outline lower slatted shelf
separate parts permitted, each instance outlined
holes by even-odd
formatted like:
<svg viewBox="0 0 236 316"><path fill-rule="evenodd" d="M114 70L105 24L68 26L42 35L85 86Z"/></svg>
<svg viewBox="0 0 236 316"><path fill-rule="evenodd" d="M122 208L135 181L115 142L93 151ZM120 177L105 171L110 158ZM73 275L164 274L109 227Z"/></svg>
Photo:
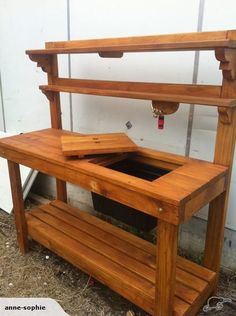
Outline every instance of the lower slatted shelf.
<svg viewBox="0 0 236 316"><path fill-rule="evenodd" d="M27 213L27 223L29 236L68 261L77 267L88 273L152 315L153 314L155 293L155 274L156 260L155 256L156 246L150 243L99 219L87 213L74 208L60 201L54 201L46 205L43 205ZM175 298L173 311L175 316L190 315L194 315L197 310L201 305L210 293L215 281L215 273L192 262L178 256L177 265Z"/></svg>

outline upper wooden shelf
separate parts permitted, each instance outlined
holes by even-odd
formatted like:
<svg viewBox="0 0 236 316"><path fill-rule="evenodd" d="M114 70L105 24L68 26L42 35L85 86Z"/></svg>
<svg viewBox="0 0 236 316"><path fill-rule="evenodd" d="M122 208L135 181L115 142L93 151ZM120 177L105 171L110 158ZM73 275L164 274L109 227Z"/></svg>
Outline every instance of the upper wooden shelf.
<svg viewBox="0 0 236 316"><path fill-rule="evenodd" d="M46 43L46 49L28 50L25 52L30 55L37 54L56 54L79 53L98 53L103 57L121 57L123 52L143 52L160 51L203 50L214 50L218 48L236 48L236 30L229 30L225 31L203 32L173 34L165 35L148 36L134 37L114 38L96 39L73 41L50 42ZM112 54L112 52L117 53L121 54Z"/></svg>

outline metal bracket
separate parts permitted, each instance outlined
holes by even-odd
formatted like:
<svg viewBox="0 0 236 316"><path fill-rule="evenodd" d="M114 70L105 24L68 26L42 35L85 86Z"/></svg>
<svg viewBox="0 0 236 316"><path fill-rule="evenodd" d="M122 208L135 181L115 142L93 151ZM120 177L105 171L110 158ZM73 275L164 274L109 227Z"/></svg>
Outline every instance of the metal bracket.
<svg viewBox="0 0 236 316"><path fill-rule="evenodd" d="M45 55L33 54L29 54L29 57L32 61L37 62L37 67L41 67L43 71L47 73L51 73L52 71L52 60L51 55Z"/></svg>

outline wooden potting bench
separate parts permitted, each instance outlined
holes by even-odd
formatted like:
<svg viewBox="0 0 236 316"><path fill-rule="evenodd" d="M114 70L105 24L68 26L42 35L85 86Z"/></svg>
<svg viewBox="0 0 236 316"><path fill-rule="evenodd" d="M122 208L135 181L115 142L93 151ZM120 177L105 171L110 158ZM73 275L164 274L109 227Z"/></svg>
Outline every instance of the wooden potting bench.
<svg viewBox="0 0 236 316"><path fill-rule="evenodd" d="M236 31L209 32L108 39L102 39L46 43L46 48L41 50L28 50L27 55L48 74L48 85L39 86L49 99L52 128L11 137L0 140L0 155L8 160L18 241L21 252L25 253L28 248L28 238L32 238L79 268L88 273L152 315L165 316L195 315L204 302L216 288L219 273L230 179L234 150L236 127ZM88 94L150 100L157 112L162 115L174 113L178 108L179 103L217 106L219 115L216 139L214 162L208 162L140 147L135 153L112 154L81 159L64 157L61 150L61 136L74 133L62 130L59 92ZM59 78L58 73L57 54L94 53L105 58L121 58L124 53L170 51L192 51L194 50L214 50L223 75L222 86L210 85L173 84L108 81ZM71 182L89 190L153 216L157 218L157 245L152 244L95 217L72 207L67 204L66 182ZM202 207L210 202L203 265L198 265L177 255L178 236L179 226L190 218ZM25 213L20 178L19 163L57 178L57 200ZM159 168L171 171L152 182L114 170L109 167L113 162L126 158Z"/></svg>

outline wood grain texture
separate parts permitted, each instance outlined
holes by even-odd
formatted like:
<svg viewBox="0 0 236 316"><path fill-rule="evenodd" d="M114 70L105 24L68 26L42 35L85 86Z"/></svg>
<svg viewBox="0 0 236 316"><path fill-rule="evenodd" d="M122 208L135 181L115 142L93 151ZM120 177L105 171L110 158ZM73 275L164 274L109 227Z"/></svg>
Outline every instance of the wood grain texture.
<svg viewBox="0 0 236 316"><path fill-rule="evenodd" d="M61 113L60 98L60 97L58 92L56 92L55 91L54 96L50 102L50 106L51 124L52 128L62 129ZM58 56L54 55L51 58L51 71L52 72L48 73L48 83L49 85L53 85L55 81L55 79L58 75L58 64L57 57Z"/></svg>
<svg viewBox="0 0 236 316"><path fill-rule="evenodd" d="M211 203L209 207L208 223L207 230L204 259L204 265L214 271L219 272L223 243L225 223L227 211L228 201L230 174L229 176L227 186L227 190L215 198ZM235 142L236 130L236 111L233 111L232 121L231 125L218 123L218 126L216 142L215 161L224 165L228 165L231 171L233 158ZM215 233L217 230L217 234Z"/></svg>
<svg viewBox="0 0 236 316"><path fill-rule="evenodd" d="M25 216L24 204L22 188L21 181L19 166L17 163L8 160L8 165L12 196L14 213L16 229L18 243L21 253L24 254L28 251L28 238L26 221Z"/></svg>
<svg viewBox="0 0 236 316"><path fill-rule="evenodd" d="M51 123L51 127L57 129L62 129L61 110L60 100L60 96L58 92L53 92L52 99L51 97L49 101L50 111ZM47 74L48 80L48 84L53 84L58 76L58 62L57 57L58 56L55 55L51 56L51 68L50 66L51 71ZM58 199L65 202L67 201L67 193L66 182L59 179L56 179L56 185L57 199Z"/></svg>
<svg viewBox="0 0 236 316"><path fill-rule="evenodd" d="M108 134L97 134L80 136L74 135L71 136L67 135L61 137L62 152L64 156L75 156L96 154L117 153L134 152L138 147L126 134L122 133L112 133Z"/></svg>
<svg viewBox="0 0 236 316"><path fill-rule="evenodd" d="M218 123L216 139L214 162L229 167L229 174L226 191L218 196L210 203L209 210L207 231L204 256L204 265L219 274L221 257L224 237L224 230L227 211L229 190L230 178L232 169L236 135L236 111L232 108L231 115L231 120L230 124L225 124L219 119ZM231 75L225 74L222 85L222 91L221 93L222 97L236 97L236 79L231 80L236 71L236 50L226 50L219 53L216 52L217 58L223 62L227 61L229 66L228 68L222 67L225 72L230 71Z"/></svg>
<svg viewBox="0 0 236 316"><path fill-rule="evenodd" d="M181 155L161 151L143 147L139 147L137 153L137 155L143 158L147 158L152 160L156 160L172 164L176 167L174 169L187 163L190 163L196 161L196 159L190 157L186 157Z"/></svg>
<svg viewBox="0 0 236 316"><path fill-rule="evenodd" d="M52 71L52 55L46 54L47 55L29 54L29 59L37 63L37 67L41 67L42 70L47 73L51 73Z"/></svg>
<svg viewBox="0 0 236 316"><path fill-rule="evenodd" d="M176 278L176 269L178 238L178 233L179 227L159 220L157 231L157 254L158 262L157 260L156 279L156 295L154 313L155 316L170 316L174 314L172 312L174 303L174 296L176 284L175 280Z"/></svg>
<svg viewBox="0 0 236 316"><path fill-rule="evenodd" d="M204 190L203 190L190 200L186 203L185 208L185 213L184 211L185 216L185 220L186 220L192 217L197 211L208 203L212 201L219 196L224 193L227 187L227 183L228 179L226 178L222 178L215 183Z"/></svg>
<svg viewBox="0 0 236 316"><path fill-rule="evenodd" d="M167 51L190 50L212 50L216 48L227 47L232 48L236 48L236 40L235 38L236 30L230 31L205 32L173 34L163 35L134 37L116 38L97 39L73 41L55 42L48 42L46 46L47 50L26 50L27 54L46 54L86 53L119 52L134 52L157 51Z"/></svg>
<svg viewBox="0 0 236 316"><path fill-rule="evenodd" d="M223 74L223 78L229 81L231 81L236 80L236 58L235 53L233 49L224 49L220 48L222 49L216 49L215 54L218 61L219 59L220 63L220 69L221 69Z"/></svg>
<svg viewBox="0 0 236 316"><path fill-rule="evenodd" d="M175 205L180 201L184 201L190 195L190 191L184 190L180 185L177 193L176 189L176 185L171 186L171 182L164 181L168 179L168 174L162 177L153 183L112 170L90 163L85 160L71 159L67 159L62 155L60 147L60 137L67 132L56 130L48 130L44 131L30 133L9 138L5 141L1 139L0 146L8 156L7 148L10 149L14 148L14 155L16 159L25 154L24 162L35 168L39 165L43 172L50 172L50 174L60 173L60 177L69 177L70 180L78 178L75 173L81 173L85 175L92 176L95 181L86 183L93 189L98 189L100 186L100 179L104 181L122 186L127 190L127 185L133 191L143 194L146 192L151 198L157 198ZM208 172L204 178L197 181L194 191L207 183L217 180L220 176L224 177L226 172L226 168L208 163L200 161L195 173L202 169ZM189 178L186 173L183 175L190 186L193 176L191 175L192 169L187 165L179 168L179 172L183 173L186 168L190 174ZM163 154L156 153L158 156L163 158ZM109 194L109 191L105 190L104 193ZM156 151L152 151L149 157ZM68 169L64 169L66 163ZM80 177L80 183L84 182ZM19 150L19 155L15 152ZM167 155L169 160L171 155ZM173 161L176 157L174 154ZM163 191L163 184L165 188Z"/></svg>
<svg viewBox="0 0 236 316"><path fill-rule="evenodd" d="M73 216L73 220L69 221L71 225L74 225L81 228L81 225L77 224L75 218L83 220L83 226L86 231L89 232L92 230L91 226L86 227L84 222L88 223L94 227L95 226L101 230L94 232L97 238L106 241L114 246L118 244L120 245L120 250L128 253L132 253L133 256L137 256L137 260L144 261L139 257L146 253L145 260L146 264L152 268L156 268L156 262L155 258L156 254L156 246L149 242L125 231L98 218L76 208L56 200L40 207L48 213L53 212L54 215L58 217L60 212L63 213L63 220L66 221L66 214ZM207 282L214 277L215 273L184 258L177 256L177 267ZM138 248L138 252L134 252L133 249L128 247L129 243L137 248ZM121 240L124 240L126 247L122 247ZM106 232L109 233L110 237L108 240L106 236ZM117 240L118 237L119 243Z"/></svg>
<svg viewBox="0 0 236 316"><path fill-rule="evenodd" d="M54 83L55 85L62 86L76 87L87 88L91 88L122 91L127 90L132 92L153 93L157 92L163 94L168 94L168 93L180 95L192 96L196 96L206 95L211 98L219 98L221 94L221 86L213 85L188 84L166 83L147 82L127 81L119 81L84 79L77 79L56 77Z"/></svg>
<svg viewBox="0 0 236 316"><path fill-rule="evenodd" d="M53 201L48 204L30 211L27 217L27 221L29 228L29 233L31 237L67 260L84 271L92 275L100 281L145 310L153 316L156 307L155 298L156 258L156 249L155 245L88 214L59 201ZM177 256L176 260L177 264L173 306L173 316L193 315L188 311L195 306L195 302L201 298L201 294L214 282L215 274L210 271L183 258Z"/></svg>
<svg viewBox="0 0 236 316"><path fill-rule="evenodd" d="M227 168L222 166L210 163L186 158L187 163L171 171L182 180L177 183L174 181L174 177L170 173L163 176L152 182L120 172L92 163L85 159L70 159L63 156L61 149L60 137L69 133L61 130L49 129L44 131L33 132L15 136L4 140L0 139L0 155L4 152L4 157L11 158L18 162L56 177L62 180L66 180L72 183L80 185L84 188L115 200L149 214L172 223L177 224L184 221L185 216L184 212L185 204L195 196L212 186L222 178L227 177ZM154 150L139 149L138 154L146 155L154 160L155 154ZM166 160L181 163L186 159L179 159L177 155L166 154ZM156 156L163 160L165 155L160 152L156 152ZM157 211L160 207L163 211L161 212ZM206 202L208 197L205 195Z"/></svg>
<svg viewBox="0 0 236 316"><path fill-rule="evenodd" d="M135 89L135 83L130 83L128 89L122 89L119 87L119 83L113 85L113 89L104 87L100 84L97 85L97 87L88 81L88 85L86 86L83 81L83 85L78 84L77 86L63 85L45 85L38 87L43 91L62 92L84 94L105 96L137 99L161 101L165 102L169 102L191 104L198 104L212 106L217 106L225 108L230 107L236 106L236 99L231 98L209 97L208 90L207 86L201 89L203 91L197 94L195 90L195 95L189 95L183 92L180 94L174 89L164 93L157 90L154 92L150 92L148 88L145 92L145 87L141 89Z"/></svg>
<svg viewBox="0 0 236 316"><path fill-rule="evenodd" d="M59 200L30 211L27 221L30 236L34 239L110 287L142 308L152 315L165 316L193 316L215 288L219 272L231 172L235 142L236 130L236 29L227 31L189 33L135 37L98 39L47 43L44 50L30 50L26 52L32 60L48 74L48 84L40 87L49 100L52 129L20 135L0 140L0 156L10 159L9 168L12 181L12 192L16 214L16 223L20 247L23 252L27 249L27 230L23 210L23 201L17 162L57 177L57 194ZM149 100L165 113L175 112L179 103L198 104L218 107L219 118L217 132L214 163L207 162L137 147L135 153L130 153L82 159L64 156L61 149L61 137L71 138L77 137L81 138L80 149L84 146L85 138L62 130L61 113L59 92L76 93ZM57 54L84 53L97 53L100 57L111 58L120 58L127 52L181 51L182 50L215 50L224 78L222 86L204 85L170 84L58 78ZM157 246L153 245L98 219L71 207L61 201L66 201L65 180L158 218ZM177 256L177 245L179 224L187 220L201 207L210 202L210 206L203 268ZM109 168L110 163L121 160L127 156L131 159L153 166L165 168L172 171L151 182ZM116 144L123 148L116 138ZM82 155L77 150L76 155Z"/></svg>
<svg viewBox="0 0 236 316"><path fill-rule="evenodd" d="M193 161L185 164L184 165L174 169L169 173L162 177L153 181L159 183L163 188L167 187L167 184L175 186L175 192L178 194L185 192L185 194L191 196L185 203L183 215L184 217L184 221L191 217L202 207L211 201L216 197L226 190L228 177L228 172L226 167L214 164L209 165L203 161ZM222 177L223 173L225 175Z"/></svg>

